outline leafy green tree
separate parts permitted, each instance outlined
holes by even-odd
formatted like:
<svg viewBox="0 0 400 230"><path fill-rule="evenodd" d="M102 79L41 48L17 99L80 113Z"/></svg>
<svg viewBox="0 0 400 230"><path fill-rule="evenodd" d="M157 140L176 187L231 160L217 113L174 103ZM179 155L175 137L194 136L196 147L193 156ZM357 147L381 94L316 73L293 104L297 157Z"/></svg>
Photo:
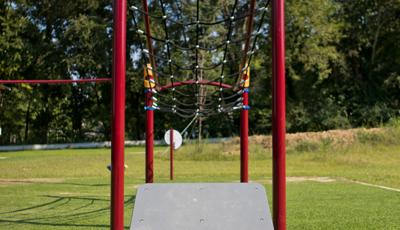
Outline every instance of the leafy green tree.
<svg viewBox="0 0 400 230"><path fill-rule="evenodd" d="M399 56L400 52L400 37L398 32L400 29L400 24L398 19L400 14L400 1L396 0L375 0L371 1L361 0L356 1L339 1L343 9L343 17L345 21L344 36L340 45L341 50L345 57L346 68L342 70L341 74L345 79L342 83L352 90L346 95L348 102L346 106L351 116L352 123L356 126L363 125L375 126L390 119L391 117L399 115L399 94L393 90L398 88L398 78L400 70L399 66L400 62Z"/></svg>

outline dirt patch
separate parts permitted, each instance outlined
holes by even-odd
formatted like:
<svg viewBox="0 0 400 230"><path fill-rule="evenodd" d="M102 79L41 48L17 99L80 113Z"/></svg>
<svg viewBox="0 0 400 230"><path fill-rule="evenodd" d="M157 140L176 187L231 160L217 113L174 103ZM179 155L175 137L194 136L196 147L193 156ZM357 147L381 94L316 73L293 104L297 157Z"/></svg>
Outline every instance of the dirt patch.
<svg viewBox="0 0 400 230"><path fill-rule="evenodd" d="M44 184L61 183L65 181L63 179L55 178L28 178L26 179L0 179L0 185L9 185L28 184Z"/></svg>

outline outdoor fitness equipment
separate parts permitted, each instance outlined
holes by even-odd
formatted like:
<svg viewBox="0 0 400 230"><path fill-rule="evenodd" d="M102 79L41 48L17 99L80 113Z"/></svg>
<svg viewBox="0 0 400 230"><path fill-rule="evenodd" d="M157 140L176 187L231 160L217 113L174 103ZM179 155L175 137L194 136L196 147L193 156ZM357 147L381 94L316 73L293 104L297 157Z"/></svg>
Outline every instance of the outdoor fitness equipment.
<svg viewBox="0 0 400 230"><path fill-rule="evenodd" d="M199 58L200 50L212 51L215 47L201 47L199 41L199 29L203 26L211 26L213 23L201 22L199 15L199 8L200 0L196 1L197 5L196 22L182 23L182 26L196 26L196 44L192 47L186 47L186 50L194 50L197 64L190 67L182 67L180 69L194 71L195 79L178 82L174 80L174 75L170 75L171 83L166 85L159 85L158 76L163 74L152 68L157 68L153 46L153 41L157 41L157 37L152 37L150 29L150 16L146 0L142 0L143 6L141 12L144 16L145 26L145 31L141 30L136 31L147 37L147 49L142 48L142 52L148 53L150 66L146 64L145 72L153 71L156 76L146 75L148 81L146 95L146 183L153 183L154 110L167 110L183 117L188 117L219 114L223 110L241 109L241 182L248 182L248 90L245 83L250 72L248 68L253 51L250 47L250 40L252 36L254 13L257 9L262 11L263 7L256 7L256 0L247 0L249 13L241 18L248 18L244 40L235 41L230 39L229 31L226 42L223 46L226 54L227 46L234 43L244 43L244 57L241 61L239 74L235 74L238 79L235 85L224 84L223 80L226 76L221 72L220 78L215 81L208 81L200 78L200 71L219 67L224 68L227 63L225 58L214 66L199 66ZM112 148L111 153L112 168L111 177L111 229L116 230L124 230L124 160L126 61L127 9L127 0L114 0L113 9L114 13L113 46L113 79L44 80L0 80L0 84L63 84L95 82L99 83L112 81L113 89ZM285 98L285 45L284 0L271 0L272 6L272 24L269 28L272 36L272 92L273 182L273 222L276 230L286 230L286 209L285 138L286 107ZM211 207L203 202L210 202L217 212L209 213L211 218L220 213L220 199L214 199L218 196L241 206L240 213L232 213L225 218L234 217L243 220L244 213L253 213L259 207L261 215L268 217L269 213L265 211L267 201L262 197L257 197L250 188L257 188L260 193L265 195L263 188L255 184L199 184L173 185L147 184L138 189L135 212L139 215L141 210L153 207L148 197L154 198L158 194L162 198L167 194L173 195L196 189L203 191L198 193L198 198L205 198L199 207ZM193 84L197 87L207 85L218 87L221 93L219 98L229 100L222 94L224 89L238 90L241 100L238 105L236 101L226 107L217 103L216 109L186 109L179 111L176 107L154 106L154 94L170 89L174 91L173 95L181 93L174 88ZM222 221L200 218L199 225L194 225L192 229L214 229L218 226L240 226L226 220ZM168 203L172 200L162 199L167 205L178 205L191 197L183 196L179 202ZM173 23L172 19L164 18L166 11L163 7L163 25L166 29L169 23ZM168 50L177 45L173 43L168 39L162 39L157 42L165 42ZM241 17L232 16L221 21L231 23ZM245 229L257 229L252 221ZM170 57L166 63L172 68L174 63ZM148 219L139 218L138 222L147 223ZM235 199L239 199L240 203L235 203L232 194L236 194ZM188 214L194 218L199 218L198 214ZM269 220L262 217L256 222ZM169 230L165 225L161 229ZM210 191L217 196L210 196ZM155 204L162 204L160 199ZM224 222L228 225L217 225ZM160 195L160 191L167 192ZM170 36L166 32L165 37ZM264 204L262 207L256 204ZM160 0L161 5L165 4Z"/></svg>
<svg viewBox="0 0 400 230"><path fill-rule="evenodd" d="M245 230L272 229L265 192L259 184L247 184L248 180L248 124L250 73L250 62L255 50L258 35L262 33L262 21L268 8L269 0L264 7L256 6L256 0L244 1L235 0L229 16L212 22L202 21L200 5L200 0L182 3L183 1L166 2L162 0L150 2L143 0L141 8L135 5L130 6L133 15L134 29L138 36L146 38L146 46L140 45L144 61L144 81L146 100L145 106L146 116L146 185L140 187L137 194L131 228L135 230L148 229L216 229ZM241 140L241 184L151 184L154 180L153 168L154 142L154 114L156 110L170 112L184 118L211 116L241 110L240 136ZM273 146L274 162L273 195L274 206L273 211L275 229L286 229L285 190L285 115L284 38L284 0L274 0L272 9L273 19L272 33L273 39ZM214 26L220 24L228 27L225 41L211 46L203 45L200 41L208 26ZM243 44L241 60L232 60L239 62L239 72L227 74L227 66L232 64L228 56L230 44ZM234 38L233 25L239 20L247 20L244 38ZM182 26L182 36L176 42L168 29L173 25ZM196 4L196 14L182 18L183 6ZM122 218L114 209L112 228L123 229ZM204 72L221 68L219 79L204 79ZM164 29L164 35L153 35L151 20L160 20L156 23ZM116 1L121 3L123 10L116 18L124 27L126 2ZM173 55L174 50L188 56L181 64L174 60ZM262 11L261 22L258 28L253 33L254 15ZM209 95L204 92L205 86L217 87L216 93ZM148 3L154 4L159 1L158 16L153 8L150 14ZM193 85L194 94L190 94L178 88ZM242 2L246 4L240 7L247 9L247 13L240 15L236 12ZM211 65L204 65L205 53L212 57ZM224 81L229 77L237 77L236 83L230 85ZM178 95L196 100L190 103L177 99ZM139 27L137 16L143 16L144 28ZM123 190L114 187L114 193L123 196ZM187 39L186 31L191 31L193 39ZM222 58L214 53L223 48ZM183 75L192 77L191 79L177 78ZM224 94L225 90L233 92L228 96ZM174 146L171 143L171 160ZM170 135L170 142L173 143L174 136ZM114 203L113 208L119 208ZM163 95L169 93L170 97ZM174 134L171 129L170 134Z"/></svg>

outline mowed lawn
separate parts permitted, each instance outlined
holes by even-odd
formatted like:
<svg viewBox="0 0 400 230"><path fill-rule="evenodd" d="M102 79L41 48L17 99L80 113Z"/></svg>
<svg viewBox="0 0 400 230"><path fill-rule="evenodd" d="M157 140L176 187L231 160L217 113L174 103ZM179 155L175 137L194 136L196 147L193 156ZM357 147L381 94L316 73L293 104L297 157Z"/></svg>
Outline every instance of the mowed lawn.
<svg viewBox="0 0 400 230"><path fill-rule="evenodd" d="M287 188L287 217L288 229L400 229L400 145L379 145L357 144L348 148L334 149L319 149L311 151L288 151L287 160L288 183ZM110 149L87 149L82 150L32 151L0 153L0 229L109 229L110 181L110 172L105 168L110 161ZM191 150L194 146L187 146L176 152L175 172L176 182L236 182L239 177L239 157L235 154L218 153L217 149L223 148L218 144L202 146L211 149L215 153L200 154L184 152ZM126 171L125 184L125 226L129 229L137 186L144 182L144 148L126 148L126 163L129 167ZM261 183L266 187L271 206L271 150L253 145L251 149L250 176L252 181ZM160 147L156 149L155 170L155 182L169 182L169 164L167 154L162 155L166 147ZM373 185L385 186L385 188L374 187ZM355 181L369 184L360 184Z"/></svg>

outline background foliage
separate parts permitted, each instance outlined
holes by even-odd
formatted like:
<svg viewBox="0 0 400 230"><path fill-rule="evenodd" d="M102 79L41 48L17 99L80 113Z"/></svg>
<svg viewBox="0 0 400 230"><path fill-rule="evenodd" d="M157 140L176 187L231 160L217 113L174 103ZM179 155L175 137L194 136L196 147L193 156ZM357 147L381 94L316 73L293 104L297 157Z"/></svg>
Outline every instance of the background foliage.
<svg viewBox="0 0 400 230"><path fill-rule="evenodd" d="M400 115L400 9L400 0L286 0L287 38L287 93L288 131L293 132L380 125ZM112 2L103 0L87 0L67 1L45 0L36 1L22 0L3 0L0 4L0 79L57 79L111 77L112 49ZM0 126L2 130L0 144L72 142L110 139L111 105L111 87L108 83L64 86L50 85L38 85L0 86ZM250 123L251 134L267 134L271 129L271 42L269 34L265 33L258 43L258 55L253 59ZM126 134L128 139L142 139L144 134L144 98L142 84L143 73L136 54L139 46L138 36L134 32L131 11L129 15L127 87ZM203 122L203 136L230 136L238 134L238 113L230 115L209 118ZM180 119L169 114L156 113L156 137L160 138L164 130L172 126L179 130L183 129L189 121ZM206 0L205 5L225 7L228 1ZM160 33L161 28L154 27L155 33ZM271 23L268 17L266 24Z"/></svg>

